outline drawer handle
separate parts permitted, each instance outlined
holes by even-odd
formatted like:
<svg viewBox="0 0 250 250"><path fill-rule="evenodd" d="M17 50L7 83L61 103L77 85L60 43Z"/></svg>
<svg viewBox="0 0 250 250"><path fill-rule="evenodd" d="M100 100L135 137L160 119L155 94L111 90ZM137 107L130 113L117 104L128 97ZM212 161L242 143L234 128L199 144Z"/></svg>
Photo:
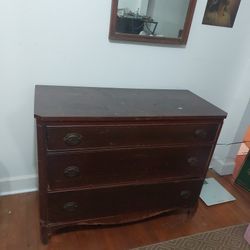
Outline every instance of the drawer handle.
<svg viewBox="0 0 250 250"><path fill-rule="evenodd" d="M197 166L198 162L199 162L197 158L195 157L189 157L187 160L188 164L193 167L196 166Z"/></svg>
<svg viewBox="0 0 250 250"><path fill-rule="evenodd" d="M207 132L203 129L198 129L196 130L195 131L195 136L198 138L202 139L206 139L207 135Z"/></svg>
<svg viewBox="0 0 250 250"><path fill-rule="evenodd" d="M75 146L79 144L80 144L82 137L83 136L77 133L69 133L65 135L64 140L65 143L70 146Z"/></svg>
<svg viewBox="0 0 250 250"><path fill-rule="evenodd" d="M67 166L69 167L65 168L64 172L64 176L68 178L72 178L76 177L80 175L80 171L79 167L75 166Z"/></svg>
<svg viewBox="0 0 250 250"><path fill-rule="evenodd" d="M68 212L75 212L77 210L78 206L79 205L75 202L68 202L64 204L63 209Z"/></svg>
<svg viewBox="0 0 250 250"><path fill-rule="evenodd" d="M182 190L184 191L181 191L180 195L182 199L185 199L186 200L190 198L191 196L191 191L187 190Z"/></svg>

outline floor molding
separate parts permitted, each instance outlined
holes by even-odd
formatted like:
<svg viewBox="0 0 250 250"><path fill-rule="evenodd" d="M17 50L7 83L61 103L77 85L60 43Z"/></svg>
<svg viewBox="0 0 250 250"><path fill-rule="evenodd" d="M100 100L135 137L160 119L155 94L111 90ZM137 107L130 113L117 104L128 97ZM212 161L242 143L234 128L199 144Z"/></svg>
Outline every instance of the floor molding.
<svg viewBox="0 0 250 250"><path fill-rule="evenodd" d="M226 162L215 158L213 158L211 162L210 167L211 168L217 173L220 175L229 175L233 173L234 166L235 164L233 160L231 160Z"/></svg>
<svg viewBox="0 0 250 250"><path fill-rule="evenodd" d="M37 190L37 175L23 175L25 176L12 177L4 178L0 179L0 196L10 195L15 194L21 193L32 192Z"/></svg>

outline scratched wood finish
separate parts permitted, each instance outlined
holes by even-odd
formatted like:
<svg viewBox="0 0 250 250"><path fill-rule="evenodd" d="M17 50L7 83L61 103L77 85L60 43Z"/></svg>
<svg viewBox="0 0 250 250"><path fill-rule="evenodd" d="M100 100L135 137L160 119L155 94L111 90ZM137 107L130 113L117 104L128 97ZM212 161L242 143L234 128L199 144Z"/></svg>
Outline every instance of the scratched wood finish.
<svg viewBox="0 0 250 250"><path fill-rule="evenodd" d="M41 240L47 244L50 236L65 227L80 225L112 225L128 223L143 220L165 212L179 210L190 213L194 213L196 208L199 195L226 113L208 102L187 90L156 90L132 89L95 88L48 86L36 86L35 97L35 117L37 123L39 186Z"/></svg>
<svg viewBox="0 0 250 250"><path fill-rule="evenodd" d="M59 150L82 149L89 149L96 148L96 149L113 147L127 147L167 145L180 144L191 144L214 142L216 138L216 134L220 124L217 120L213 123L204 124L204 121L190 121L192 122L173 123L175 124L167 123L160 123L150 124L140 123L142 124L135 123L125 124L127 125L114 124L109 126L101 124L94 124L82 126L76 126L72 125L68 126L63 125L53 126L47 126L46 129L48 150ZM80 134L82 137L80 142L76 145L67 145L62 139L67 133L73 133ZM206 131L206 136L199 135L199 131Z"/></svg>
<svg viewBox="0 0 250 250"><path fill-rule="evenodd" d="M92 120L90 121L99 120L123 120L121 119L137 120L149 118L160 119L160 120L173 118L178 119L184 119L188 117L197 117L201 118L212 117L226 117L226 113L207 101L187 90L146 89L133 89L111 88L77 87L55 86L37 85L35 95L35 117L45 120L54 120L58 121L59 117L68 120Z"/></svg>

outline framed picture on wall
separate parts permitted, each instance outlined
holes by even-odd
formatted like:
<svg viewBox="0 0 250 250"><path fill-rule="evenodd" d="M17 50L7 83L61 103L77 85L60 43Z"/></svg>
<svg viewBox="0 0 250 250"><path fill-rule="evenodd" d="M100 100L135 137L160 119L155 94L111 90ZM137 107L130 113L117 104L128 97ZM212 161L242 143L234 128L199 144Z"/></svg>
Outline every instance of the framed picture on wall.
<svg viewBox="0 0 250 250"><path fill-rule="evenodd" d="M203 20L203 24L219 26L226 27L233 27L240 3L241 0L208 0Z"/></svg>

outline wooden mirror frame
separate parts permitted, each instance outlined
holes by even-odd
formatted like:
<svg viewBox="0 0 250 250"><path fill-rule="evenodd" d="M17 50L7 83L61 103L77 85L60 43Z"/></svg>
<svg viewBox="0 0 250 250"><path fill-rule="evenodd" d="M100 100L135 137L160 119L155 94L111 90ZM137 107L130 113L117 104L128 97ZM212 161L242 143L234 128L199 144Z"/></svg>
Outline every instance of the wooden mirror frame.
<svg viewBox="0 0 250 250"><path fill-rule="evenodd" d="M111 13L110 26L109 35L109 39L112 40L130 41L134 42L153 43L164 44L168 44L183 45L187 43L188 38L191 25L195 8L197 0L190 0L190 1L184 26L183 30L182 35L180 38L176 38L158 37L139 35L135 34L123 33L116 32L117 15L118 3L119 0L112 0Z"/></svg>

